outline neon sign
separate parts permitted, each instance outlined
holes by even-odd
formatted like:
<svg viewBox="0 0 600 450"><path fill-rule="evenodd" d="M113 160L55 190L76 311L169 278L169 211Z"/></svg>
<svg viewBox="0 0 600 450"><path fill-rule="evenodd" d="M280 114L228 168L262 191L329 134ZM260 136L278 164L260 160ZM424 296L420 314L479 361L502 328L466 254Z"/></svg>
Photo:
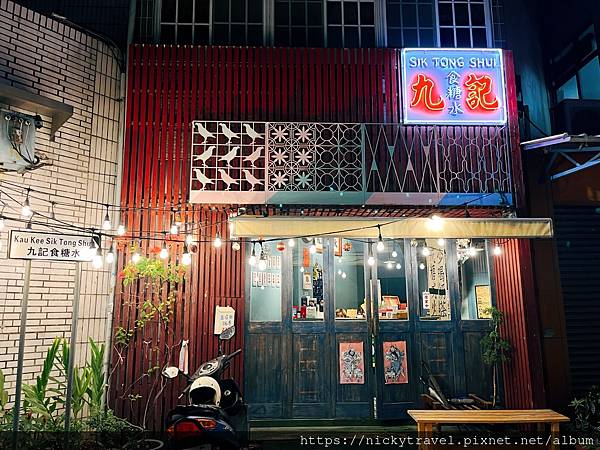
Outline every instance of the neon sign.
<svg viewBox="0 0 600 450"><path fill-rule="evenodd" d="M503 59L502 50L496 49L404 49L402 55L404 124L490 125L498 125L506 123L507 117Z"/></svg>

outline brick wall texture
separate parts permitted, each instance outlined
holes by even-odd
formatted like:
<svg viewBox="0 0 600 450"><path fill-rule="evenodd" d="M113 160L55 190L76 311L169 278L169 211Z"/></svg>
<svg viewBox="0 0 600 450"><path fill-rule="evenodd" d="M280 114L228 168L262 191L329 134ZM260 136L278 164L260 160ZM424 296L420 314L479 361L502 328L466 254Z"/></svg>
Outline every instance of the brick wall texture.
<svg viewBox="0 0 600 450"><path fill-rule="evenodd" d="M21 175L14 173L0 173L0 200L5 204L4 215L18 217L25 187L30 187L42 192L31 194L32 209L46 216L54 213L57 220L80 226L100 228L105 212L102 203L117 204L117 174L120 169L119 142L121 114L121 74L116 51L100 40L6 0L0 0L0 82L71 105L75 113L57 132L53 142L50 138L51 117L44 117L44 127L36 133L36 149L45 153L54 164ZM29 384L39 371L47 349L54 337L69 337L74 289L75 264L33 261L32 266L26 340L24 382ZM8 229L24 227L16 222L8 222L0 236L0 367L5 374L9 392L13 393L16 373L20 312L24 275L24 261L6 259ZM88 263L83 263L81 272L81 300L79 313L78 360L86 359L89 351L86 344L89 336L103 343L113 283L110 267L95 269ZM33 225L34 230L51 231L43 225ZM36 221L56 223L36 214ZM16 110L10 104L0 104L0 108ZM114 224L117 212L110 211ZM17 111L33 115L37 111ZM91 200L102 204L85 203Z"/></svg>

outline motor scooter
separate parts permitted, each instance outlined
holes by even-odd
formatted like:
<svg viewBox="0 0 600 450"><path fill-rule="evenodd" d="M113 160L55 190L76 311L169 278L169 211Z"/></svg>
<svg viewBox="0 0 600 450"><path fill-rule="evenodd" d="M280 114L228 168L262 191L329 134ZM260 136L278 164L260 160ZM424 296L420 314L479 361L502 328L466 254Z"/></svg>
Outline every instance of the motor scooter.
<svg viewBox="0 0 600 450"><path fill-rule="evenodd" d="M221 379L222 374L229 366L232 359L240 353L240 349L226 356L222 351L222 343L235 335L235 327L230 327L219 335L218 357L204 363L190 376L182 372L176 367L167 367L162 371L162 375L171 379L181 375L187 379L188 385L178 398L188 395L188 405L178 406L169 412L166 421L166 429L171 450L228 450L239 449L246 444L248 434L247 415L247 408L238 385L233 379Z"/></svg>

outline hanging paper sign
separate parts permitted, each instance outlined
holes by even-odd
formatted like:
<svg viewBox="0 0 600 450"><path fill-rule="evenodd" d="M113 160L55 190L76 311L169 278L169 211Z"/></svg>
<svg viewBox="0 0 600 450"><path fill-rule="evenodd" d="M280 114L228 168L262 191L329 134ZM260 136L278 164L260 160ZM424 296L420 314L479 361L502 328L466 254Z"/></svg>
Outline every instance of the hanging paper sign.
<svg viewBox="0 0 600 450"><path fill-rule="evenodd" d="M235 323L235 312L234 308L228 306L226 307L216 306L215 315L214 334L221 334L222 331L232 327Z"/></svg>
<svg viewBox="0 0 600 450"><path fill-rule="evenodd" d="M447 291L446 257L444 251L436 249L435 248L427 258L428 282L429 302L428 315L443 320L450 320L450 302Z"/></svg>
<svg viewBox="0 0 600 450"><path fill-rule="evenodd" d="M489 285L475 285L475 291L477 310L477 319L491 319L491 314L489 310L491 307L491 293Z"/></svg>
<svg viewBox="0 0 600 450"><path fill-rule="evenodd" d="M363 342L339 342L339 372L340 384L364 384L365 380L364 359Z"/></svg>
<svg viewBox="0 0 600 450"><path fill-rule="evenodd" d="M408 383L408 371L406 345L406 341L396 341L392 342L383 342L384 368L385 384L404 384Z"/></svg>
<svg viewBox="0 0 600 450"><path fill-rule="evenodd" d="M429 310L430 308L430 295L428 291L424 291L422 294L423 305L423 309L425 310Z"/></svg>
<svg viewBox="0 0 600 450"><path fill-rule="evenodd" d="M406 49L402 52L404 124L502 125L507 122L506 98L502 50L498 49Z"/></svg>
<svg viewBox="0 0 600 450"><path fill-rule="evenodd" d="M90 251L92 238L88 235L75 235L52 233L45 233L26 231L11 230L9 240L9 248L8 257L12 259L42 260L76 262L91 261L94 255L93 251Z"/></svg>

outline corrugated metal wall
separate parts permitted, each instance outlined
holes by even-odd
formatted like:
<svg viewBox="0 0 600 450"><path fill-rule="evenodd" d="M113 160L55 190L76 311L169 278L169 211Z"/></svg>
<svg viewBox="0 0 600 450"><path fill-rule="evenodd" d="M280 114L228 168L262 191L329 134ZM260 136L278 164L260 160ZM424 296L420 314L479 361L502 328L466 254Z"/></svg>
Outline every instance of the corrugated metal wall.
<svg viewBox="0 0 600 450"><path fill-rule="evenodd" d="M538 320L533 289L533 274L531 264L530 242L526 240L511 240L501 243L503 255L494 259L494 273L496 286L497 306L505 314L505 320L500 332L510 343L512 347L512 354L511 361L504 365L503 370L506 406L510 408L528 408L539 407L543 404L544 390Z"/></svg>
<svg viewBox="0 0 600 450"><path fill-rule="evenodd" d="M572 389L575 395L580 395L600 382L600 328L598 324L600 317L600 246L600 215L596 206L565 206L555 208L556 236L565 313Z"/></svg>

